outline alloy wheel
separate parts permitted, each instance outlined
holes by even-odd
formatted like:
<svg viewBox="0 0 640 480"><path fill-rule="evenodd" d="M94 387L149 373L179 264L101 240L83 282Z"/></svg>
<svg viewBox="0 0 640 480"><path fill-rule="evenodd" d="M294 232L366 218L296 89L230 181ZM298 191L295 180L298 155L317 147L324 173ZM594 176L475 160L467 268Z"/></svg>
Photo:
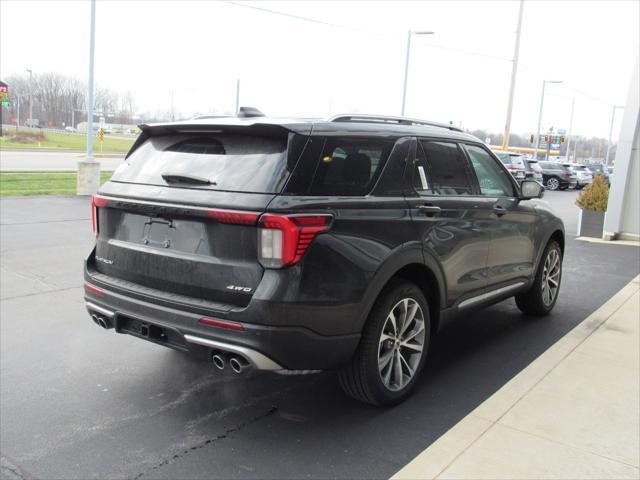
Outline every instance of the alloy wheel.
<svg viewBox="0 0 640 480"><path fill-rule="evenodd" d="M386 388L393 391L398 391L405 387L413 378L422 358L425 339L425 327L424 314L418 302L411 298L404 298L393 307L386 318L379 341L378 352L378 364L380 376Z"/></svg>
<svg viewBox="0 0 640 480"><path fill-rule="evenodd" d="M546 306L550 306L556 297L559 288L560 278L560 271L561 267L560 260L560 255L557 249L551 249L548 254L544 264L542 276L542 300Z"/></svg>
<svg viewBox="0 0 640 480"><path fill-rule="evenodd" d="M551 178L547 180L547 187L551 190L556 190L559 188L560 184L558 179L556 178Z"/></svg>

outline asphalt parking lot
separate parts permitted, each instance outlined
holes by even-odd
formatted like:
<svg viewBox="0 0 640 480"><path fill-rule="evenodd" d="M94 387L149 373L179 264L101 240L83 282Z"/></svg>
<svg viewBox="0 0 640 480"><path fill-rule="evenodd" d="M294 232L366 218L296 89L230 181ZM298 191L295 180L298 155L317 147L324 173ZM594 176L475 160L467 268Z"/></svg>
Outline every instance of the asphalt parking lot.
<svg viewBox="0 0 640 480"><path fill-rule="evenodd" d="M174 351L96 327L90 320L83 305L82 259L92 247L89 199L70 197L3 198L0 202L1 295L0 368L1 478L17 478L388 478L467 414L637 275L640 258L637 247L592 244L575 240L577 213L574 192L548 192L546 197L566 220L567 242L562 290L554 314L544 319L525 318L510 300L451 324L435 341L427 368L414 395L407 402L388 410L362 405L343 396L333 372L294 377L252 373L240 377Z"/></svg>

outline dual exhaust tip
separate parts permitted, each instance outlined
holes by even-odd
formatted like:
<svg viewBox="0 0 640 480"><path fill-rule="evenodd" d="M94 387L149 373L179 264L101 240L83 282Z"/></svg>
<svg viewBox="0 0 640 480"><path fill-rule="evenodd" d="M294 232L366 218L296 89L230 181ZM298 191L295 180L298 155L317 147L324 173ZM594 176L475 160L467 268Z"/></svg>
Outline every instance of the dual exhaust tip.
<svg viewBox="0 0 640 480"><path fill-rule="evenodd" d="M220 370L224 370L228 362L231 369L234 373L239 374L243 372L248 369L250 365L246 359L242 357L238 356L228 355L222 352L216 353L212 354L212 361L215 367Z"/></svg>
<svg viewBox="0 0 640 480"><path fill-rule="evenodd" d="M94 313L94 314L91 315L91 318L96 324L105 329L109 329L114 327L110 319Z"/></svg>

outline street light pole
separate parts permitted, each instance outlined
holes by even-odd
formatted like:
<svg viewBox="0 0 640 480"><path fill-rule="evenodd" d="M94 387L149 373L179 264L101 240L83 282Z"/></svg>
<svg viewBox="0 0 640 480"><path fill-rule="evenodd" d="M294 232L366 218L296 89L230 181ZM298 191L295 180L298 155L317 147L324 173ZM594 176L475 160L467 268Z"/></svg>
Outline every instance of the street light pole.
<svg viewBox="0 0 640 480"><path fill-rule="evenodd" d="M93 127L94 105L94 62L95 40L95 18L96 0L91 0L90 34L89 71L88 85L87 106L87 149L86 158L78 163L77 186L76 191L77 195L91 195L96 193L100 186L100 163L96 161L93 156Z"/></svg>
<svg viewBox="0 0 640 480"><path fill-rule="evenodd" d="M516 81L519 53L521 30L522 20L523 16L524 0L520 0L519 13L516 34L516 38L514 50L511 79L509 98L508 101L507 114L504 133L503 137L502 148L504 150L508 149L510 133L510 126L512 114L513 102Z"/></svg>
<svg viewBox="0 0 640 480"><path fill-rule="evenodd" d="M237 79L236 88L235 110L235 115L237 116L239 112L239 108L240 90L240 79Z"/></svg>
<svg viewBox="0 0 640 480"><path fill-rule="evenodd" d="M606 155L604 164L609 165L610 163L609 158L610 154L612 139L612 134L614 123L615 116L615 112L617 108L625 108L622 106L612 105L612 113L609 133L608 140Z"/></svg>
<svg viewBox="0 0 640 480"><path fill-rule="evenodd" d="M536 138L534 158L536 161L538 157L538 151L540 140L540 132L542 117L543 108L545 91L545 87L547 83L562 83L562 81L548 80L543 80L541 98L537 128L536 133Z"/></svg>
<svg viewBox="0 0 640 480"><path fill-rule="evenodd" d="M94 61L95 39L95 0L91 0L90 40L89 73L88 83L87 116L87 146L86 161L94 161L93 154L93 126L94 94Z"/></svg>
<svg viewBox="0 0 640 480"><path fill-rule="evenodd" d="M435 33L431 31L413 31L409 30L407 38L407 44L405 66L404 79L402 99L401 116L405 115L406 98L407 90L408 77L410 57L411 41L412 35L431 35Z"/></svg>
<svg viewBox="0 0 640 480"><path fill-rule="evenodd" d="M32 120L33 116L32 112L33 102L33 93L32 74L32 70L30 69L25 70L29 73L29 119L27 120ZM26 122L28 123L30 127L31 126L31 122Z"/></svg>
<svg viewBox="0 0 640 480"><path fill-rule="evenodd" d="M574 116L575 98L575 96L572 100L571 112L567 143L566 149L567 161L570 161L570 150L571 142L572 128Z"/></svg>

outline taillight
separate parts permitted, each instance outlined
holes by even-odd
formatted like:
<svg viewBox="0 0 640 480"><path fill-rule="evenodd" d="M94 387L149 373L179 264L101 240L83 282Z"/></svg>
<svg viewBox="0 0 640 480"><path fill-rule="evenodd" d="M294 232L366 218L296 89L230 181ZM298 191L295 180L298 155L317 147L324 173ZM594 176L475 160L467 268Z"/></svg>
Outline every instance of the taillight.
<svg viewBox="0 0 640 480"><path fill-rule="evenodd" d="M108 205L108 201L106 198L94 195L92 197L92 228L93 232L97 237L98 231L98 208L102 207L106 207Z"/></svg>
<svg viewBox="0 0 640 480"><path fill-rule="evenodd" d="M240 212L227 210L213 209L207 210L207 215L212 218L221 223L243 225L256 225L259 215L258 213L250 212Z"/></svg>
<svg viewBox="0 0 640 480"><path fill-rule="evenodd" d="M258 224L258 259L265 268L280 268L292 265L298 262L317 234L330 229L332 215L288 215L288 216L265 214L260 217Z"/></svg>

